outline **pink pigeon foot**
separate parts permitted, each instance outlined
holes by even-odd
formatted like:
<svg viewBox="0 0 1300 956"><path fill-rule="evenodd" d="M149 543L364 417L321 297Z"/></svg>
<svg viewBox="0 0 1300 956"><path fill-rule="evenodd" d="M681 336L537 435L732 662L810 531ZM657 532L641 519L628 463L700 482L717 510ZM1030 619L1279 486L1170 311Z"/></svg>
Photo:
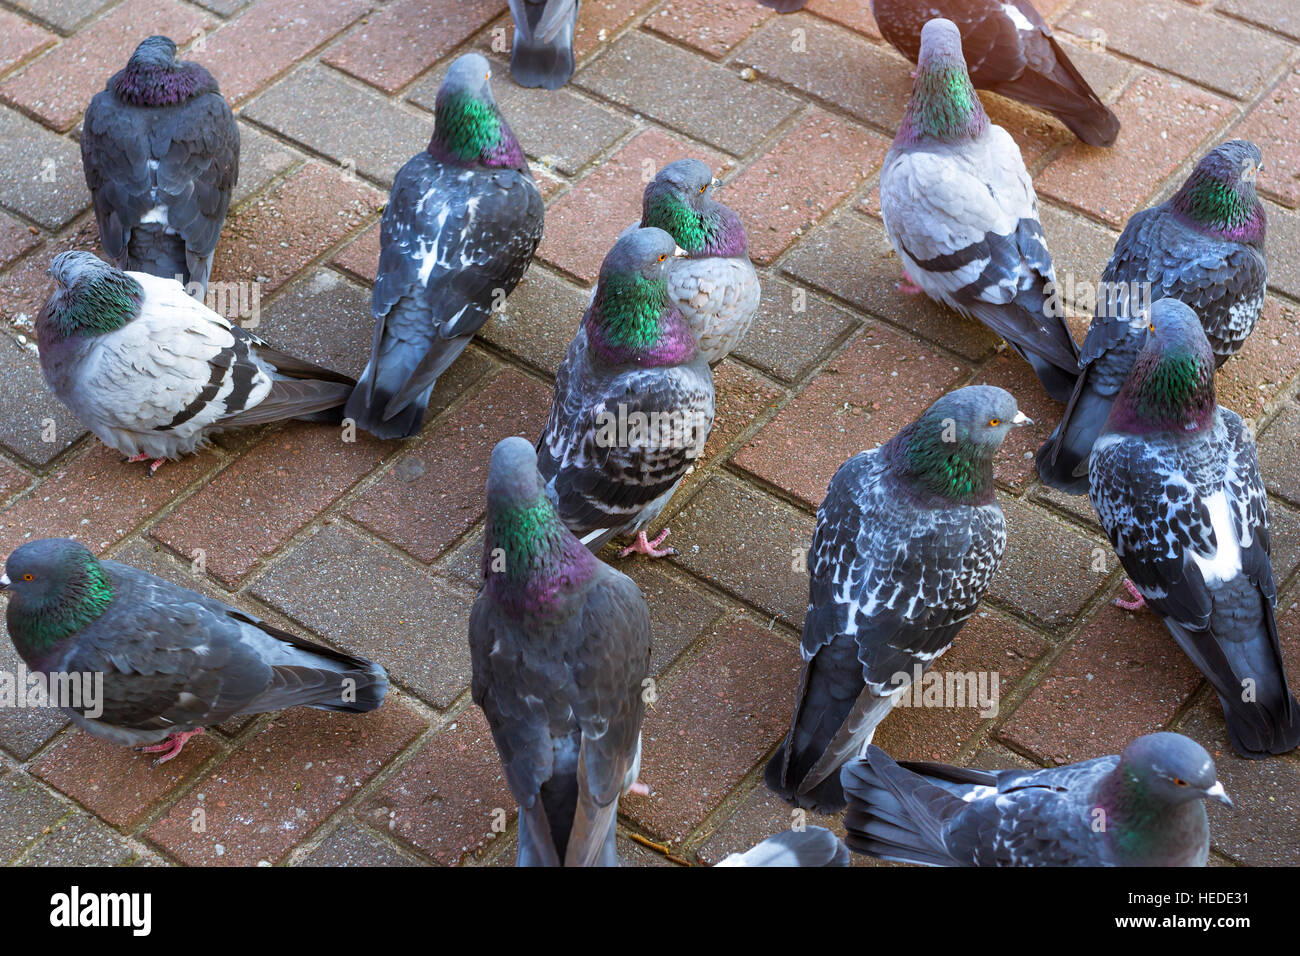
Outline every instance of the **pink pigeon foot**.
<svg viewBox="0 0 1300 956"><path fill-rule="evenodd" d="M1129 579L1126 578L1124 583L1127 591L1135 599L1131 601L1126 601L1122 598L1116 598L1113 603L1116 606L1129 611L1139 611L1145 609L1147 606L1145 599Z"/></svg>
<svg viewBox="0 0 1300 956"><path fill-rule="evenodd" d="M159 458L151 461L149 469L150 477L165 463L166 458ZM150 457L147 454L141 453L126 459L126 463L135 463L149 461Z"/></svg>
<svg viewBox="0 0 1300 956"><path fill-rule="evenodd" d="M154 762L152 766L156 767L172 759L180 754L186 741L191 737L203 733L203 727L192 731L175 733L171 735L165 740L157 744L136 748L138 753L156 753L161 755Z"/></svg>
<svg viewBox="0 0 1300 956"><path fill-rule="evenodd" d="M650 792L649 786L639 780L628 788L627 793L642 796L649 796Z"/></svg>
<svg viewBox="0 0 1300 956"><path fill-rule="evenodd" d="M676 550L670 547L659 550L659 546L669 534L669 529L665 529L654 541L649 541L644 530L639 532L634 544L623 549L620 553L620 557L626 557L635 553L643 554L652 558L659 558L677 554Z"/></svg>
<svg viewBox="0 0 1300 956"><path fill-rule="evenodd" d="M902 294L910 296L922 294L923 290L914 282L908 273L904 271L902 280L896 286L897 290Z"/></svg>

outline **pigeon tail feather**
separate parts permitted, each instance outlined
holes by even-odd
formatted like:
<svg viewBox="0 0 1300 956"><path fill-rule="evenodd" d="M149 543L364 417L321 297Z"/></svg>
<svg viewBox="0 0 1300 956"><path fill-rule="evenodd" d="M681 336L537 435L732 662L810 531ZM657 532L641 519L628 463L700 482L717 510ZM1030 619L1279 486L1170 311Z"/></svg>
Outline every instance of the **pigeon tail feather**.
<svg viewBox="0 0 1300 956"><path fill-rule="evenodd" d="M549 42L516 31L510 66L512 75L521 86L554 90L564 86L575 71L575 63L571 37L566 29L555 41Z"/></svg>

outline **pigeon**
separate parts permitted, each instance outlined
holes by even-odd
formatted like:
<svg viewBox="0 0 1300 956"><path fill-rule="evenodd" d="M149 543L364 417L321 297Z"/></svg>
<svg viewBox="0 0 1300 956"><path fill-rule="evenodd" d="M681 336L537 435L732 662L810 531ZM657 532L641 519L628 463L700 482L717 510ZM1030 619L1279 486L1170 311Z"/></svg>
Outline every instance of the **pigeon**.
<svg viewBox="0 0 1300 956"><path fill-rule="evenodd" d="M1147 334L1146 312L1152 301L1168 296L1187 303L1200 317L1219 366L1240 349L1262 314L1268 270L1265 255L1266 213L1256 194L1256 177L1262 166L1262 152L1254 143L1236 140L1221 144L1200 160L1187 180L1170 201L1136 214L1125 227L1103 276L1091 327L1082 347L1078 381L1059 425L1037 453L1038 471L1044 483L1073 495L1088 493L1088 456Z"/></svg>
<svg viewBox="0 0 1300 956"><path fill-rule="evenodd" d="M863 757L844 766L840 775L849 806L844 818L849 848L885 860L942 866L1206 866L1210 834L1204 801L1210 799L1232 807L1209 754L1199 744L1180 734L1163 732L1142 736L1128 744L1123 753L1050 769L985 771L933 763L897 763L878 747L870 746Z"/></svg>
<svg viewBox="0 0 1300 956"><path fill-rule="evenodd" d="M643 685L649 674L650 622L648 606L634 581L595 558L563 525L539 475L535 449L523 438L506 438L495 447L490 458L481 586L470 614L469 637L472 665L472 697L488 719L510 790L519 804L518 866L616 866L615 825L619 796L631 789L646 790L636 783L640 762L640 727L645 708Z"/></svg>
<svg viewBox="0 0 1300 956"><path fill-rule="evenodd" d="M28 542L9 554L0 586L9 596L6 618L9 635L25 665L52 681L60 675L83 675L79 700L65 700L61 710L80 728L106 740L158 755L155 765L175 758L190 737L231 718L302 706L331 711L368 712L381 706L389 683L381 665L304 640L239 609L117 561L99 560L85 546L71 539L51 538Z"/></svg>
<svg viewBox="0 0 1300 956"><path fill-rule="evenodd" d="M645 188L640 226L664 229L688 255L676 261L669 274L669 295L691 326L707 363L714 366L737 346L746 333L760 304L760 287L757 274L748 256L746 232L737 214L713 198L713 189L720 185L704 162L685 158L663 168Z"/></svg>
<svg viewBox="0 0 1300 956"><path fill-rule="evenodd" d="M1006 541L1005 519L994 492L992 461L1011 428L1032 424L1009 393L993 386L970 386L947 394L885 444L850 458L834 475L820 509L808 558L809 598L801 642L803 661L790 733L766 767L765 780L770 790L795 806L830 814L845 805L837 770L871 740L875 728L912 680L945 652L990 585L1000 564Z"/></svg>
<svg viewBox="0 0 1300 956"><path fill-rule="evenodd" d="M87 251L69 251L55 257L48 271L56 286L35 322L42 374L53 392L99 440L135 461L152 460L151 474L167 459L175 460L206 445L211 434L228 429L294 418L338 423L341 409L355 383L351 378L277 351L256 335L231 323L189 295L177 280L117 269Z"/></svg>
<svg viewBox="0 0 1300 956"><path fill-rule="evenodd" d="M543 87L552 91L567 84L575 69L573 42L580 4L579 0L508 0L515 29L510 66L512 75L519 84L526 87Z"/></svg>
<svg viewBox="0 0 1300 956"><path fill-rule="evenodd" d="M1049 394L1062 403L1071 395L1078 368L1078 351L1055 296L1055 273L1039 220L1037 198L1017 145L1004 128L991 124L967 76L957 29L949 20L935 19L923 29L919 71L900 130L886 158L880 178L881 210L887 234L910 279L899 289L908 293L921 292L967 316L974 316L1009 343L1032 366Z"/></svg>
<svg viewBox="0 0 1300 956"><path fill-rule="evenodd" d="M480 54L470 53L459 57L449 69L436 97L434 132L427 150L410 159L396 176L382 220L380 261L372 295L372 312L376 321L371 357L346 408L345 416L380 439L412 437L421 428L436 379L450 366L523 277L543 232L543 202L520 146L498 110L491 92L489 64Z"/></svg>
<svg viewBox="0 0 1300 956"><path fill-rule="evenodd" d="M234 116L211 74L195 62L175 60L176 44L165 36L151 36L140 43L126 64L91 101L84 118L81 145L84 177L91 193L100 239L109 259L121 269L177 279L198 299L205 298L214 255L238 175L240 135Z"/></svg>
<svg viewBox="0 0 1300 956"><path fill-rule="evenodd" d="M850 854L847 847L835 834L823 827L808 826L801 830L790 829L765 840L744 853L731 854L718 863L717 867L849 867Z"/></svg>
<svg viewBox="0 0 1300 956"><path fill-rule="evenodd" d="M1195 311L1181 302L1167 297L1151 306L1149 334L1092 450L1089 470L1090 500L1130 580L1129 589L1162 618L1175 640L1210 682L1222 702L1230 740L1237 753L1254 760L1300 747L1300 707L1287 685L1274 610L1276 592L1271 563L1267 500L1253 438L1238 414L1216 406L1213 353Z"/></svg>
<svg viewBox="0 0 1300 956"><path fill-rule="evenodd" d="M661 548L667 529L651 543L643 529L656 518L701 453L713 423L715 399L712 376L690 327L667 293L674 261L685 254L663 230L647 228L624 232L602 262L594 297L559 369L548 419L537 445L540 470L564 524L595 552L617 534L636 534L636 542L622 554L640 553L657 558L676 552Z"/></svg>
<svg viewBox="0 0 1300 956"><path fill-rule="evenodd" d="M1054 38L1051 29L1028 0L871 0L872 11L883 37L912 62L918 62L924 25L933 17L945 17L959 28L973 85L1051 113L1084 143L1100 148L1114 145L1120 129L1119 119L1101 101Z"/></svg>

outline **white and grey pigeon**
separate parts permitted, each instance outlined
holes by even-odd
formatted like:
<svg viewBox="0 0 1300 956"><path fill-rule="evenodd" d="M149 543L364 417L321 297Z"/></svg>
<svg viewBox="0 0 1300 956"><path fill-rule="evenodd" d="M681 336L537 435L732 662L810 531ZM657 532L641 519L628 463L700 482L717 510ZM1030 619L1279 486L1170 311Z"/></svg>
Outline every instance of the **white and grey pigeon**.
<svg viewBox="0 0 1300 956"><path fill-rule="evenodd" d="M540 470L565 525L595 552L617 534L636 534L636 542L623 552L659 557L673 552L659 547L668 531L648 542L644 528L656 518L702 452L713 422L715 403L712 375L686 320L667 294L673 262L683 254L666 232L650 228L625 231L604 259L592 301L558 371L548 422L537 445Z"/></svg>
<svg viewBox="0 0 1300 956"><path fill-rule="evenodd" d="M9 596L6 616L9 635L25 664L39 674L84 675L81 700L64 700L63 712L85 731L117 744L140 747L163 763L179 754L188 738L230 718L301 706L333 711L368 712L381 706L389 682L382 666L299 638L245 612L130 566L97 557L75 540L52 538L25 543L8 556L0 586Z"/></svg>
<svg viewBox="0 0 1300 956"><path fill-rule="evenodd" d="M120 268L179 280L196 298L204 299L214 256L238 174L240 138L237 122L211 74L195 62L175 60L176 44L165 36L151 36L140 43L126 64L91 101L85 115L81 137L83 172L92 197L101 243L110 260Z"/></svg>
<svg viewBox="0 0 1300 956"><path fill-rule="evenodd" d="M210 435L228 429L294 418L338 423L342 406L355 383L351 378L282 353L187 295L179 281L115 269L89 252L75 251L58 254L48 271L56 287L35 320L42 372L51 389L98 438L133 461L152 460L151 470L205 446Z"/></svg>
<svg viewBox="0 0 1300 956"><path fill-rule="evenodd" d="M452 63L436 96L434 131L427 150L410 159L397 174L382 218L380 261L371 300L375 326L371 357L346 408L346 416L379 438L407 438L419 432L434 385L523 277L542 235L543 203L519 144L498 109L491 92L489 63L481 55L469 52Z"/></svg>
<svg viewBox="0 0 1300 956"><path fill-rule="evenodd" d="M793 867L812 868L849 866L850 854L844 842L827 828L816 826L807 826L799 830L791 829L766 839L747 851L730 855L719 862L717 867Z"/></svg>
<svg viewBox="0 0 1300 956"><path fill-rule="evenodd" d="M899 289L909 293L924 292L927 296L985 324L1031 364L1050 396L1063 403L1069 398L1078 372L1078 351L1055 295L1056 277L1039 218L1037 198L1017 144L1004 129L991 123L968 77L957 27L946 19L929 20L922 31L920 59L911 97L898 133L884 163L880 179L881 211L886 231L909 279Z"/></svg>
<svg viewBox="0 0 1300 956"><path fill-rule="evenodd" d="M1250 141L1234 140L1220 144L1202 158L1174 196L1166 202L1136 214L1125 227L1103 275L1093 320L1081 351L1079 379L1059 425L1037 453L1038 472L1045 484L1076 495L1088 492L1088 456L1118 394L1148 333L1146 311L1154 300L1169 296L1187 304L1198 314L1215 354L1216 367L1240 350L1258 322L1264 306L1268 269L1265 256L1266 212L1256 193L1256 179L1263 166L1261 149Z"/></svg>
<svg viewBox="0 0 1300 956"><path fill-rule="evenodd" d="M820 509L808 558L809 600L801 641L803 661L790 732L764 771L767 787L794 806L832 813L844 807L838 768L867 745L901 692L947 650L988 589L1000 565L1006 542L1005 518L994 491L992 461L1011 428L1031 423L1008 392L992 386L970 386L947 394L883 445L850 458L834 475Z"/></svg>
<svg viewBox="0 0 1300 956"><path fill-rule="evenodd" d="M1215 404L1214 355L1196 314L1187 305L1167 297L1151 307L1148 337L1114 403L1092 453L1089 471L1090 499L1139 600L1162 617L1171 634L1213 686L1223 706L1229 739L1239 754L1254 760L1300 747L1300 704L1288 688L1275 615L1276 588L1271 565L1267 499L1253 438L1240 416Z"/></svg>
<svg viewBox="0 0 1300 956"><path fill-rule="evenodd" d="M1209 754L1197 742L1176 733L1156 733L1136 738L1120 754L1044 770L984 771L935 763L897 763L875 745L862 758L845 765L840 775L849 805L844 820L849 848L881 859L937 866L1206 866L1209 847L1209 828L1204 802L1211 799L1232 807Z"/></svg>
<svg viewBox="0 0 1300 956"><path fill-rule="evenodd" d="M647 791L636 782L640 764L640 727L645 708L643 682L649 674L650 615L639 588L630 578L598 560L565 528L543 486L532 446L522 438L507 438L493 449L489 469L481 587L470 614L469 636L472 664L472 696L487 717L509 786L519 805L518 866L616 866L615 827L619 796L630 790Z"/></svg>
<svg viewBox="0 0 1300 956"><path fill-rule="evenodd" d="M526 87L542 87L553 90L564 86L573 74L575 67L573 41L581 0L508 0L515 29L511 57L511 73L517 82Z"/></svg>

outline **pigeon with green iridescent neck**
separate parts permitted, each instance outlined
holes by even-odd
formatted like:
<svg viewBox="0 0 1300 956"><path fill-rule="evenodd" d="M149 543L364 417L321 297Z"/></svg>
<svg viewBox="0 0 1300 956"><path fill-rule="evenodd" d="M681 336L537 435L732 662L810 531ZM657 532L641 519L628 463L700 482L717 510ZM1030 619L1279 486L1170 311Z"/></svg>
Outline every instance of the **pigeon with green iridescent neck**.
<svg viewBox="0 0 1300 956"><path fill-rule="evenodd" d="M1032 424L1009 393L992 386L970 386L947 394L885 444L852 457L835 473L819 511L812 546L808 553L809 601L801 641L803 661L790 733L765 769L769 789L795 806L831 813L844 807L838 768L865 747L901 692L947 650L988 589L999 567L1006 542L1005 518L994 492L993 460L1007 435L1015 427Z"/></svg>
<svg viewBox="0 0 1300 956"><path fill-rule="evenodd" d="M79 684L81 696L60 701L64 713L83 730L117 744L140 747L163 763L178 755L189 737L232 718L299 706L335 711L366 712L380 707L387 689L387 676L380 665L305 640L273 626L244 611L125 564L96 558L85 546L73 540L51 538L26 543L8 555L0 589L8 593L7 628L16 649L30 670L46 675L94 675Z"/></svg>
<svg viewBox="0 0 1300 956"><path fill-rule="evenodd" d="M794 867L813 868L850 866L850 854L843 841L825 827L807 826L801 829L790 829L766 839L747 851L730 855L719 862L717 867L756 867L777 868Z"/></svg>
<svg viewBox="0 0 1300 956"><path fill-rule="evenodd" d="M380 260L371 303L375 326L371 357L346 408L346 416L379 438L406 438L420 431L434 385L523 277L543 232L543 203L522 150L493 100L488 61L472 52L457 59L449 69L436 97L434 131L428 148L408 161L396 176L382 220Z"/></svg>
<svg viewBox="0 0 1300 956"><path fill-rule="evenodd" d="M1223 706L1229 738L1239 754L1254 759L1287 752L1300 746L1300 704L1288 688L1275 615L1276 590L1271 563L1267 499L1252 435L1238 415L1215 404L1214 355L1196 314L1182 303L1166 297L1151 307L1148 337L1114 403L1092 452L1089 471L1090 499L1130 580L1129 587L1139 601L1161 616L1172 635L1213 686Z"/></svg>
<svg viewBox="0 0 1300 956"><path fill-rule="evenodd" d="M214 256L238 174L240 139L238 126L212 75L198 63L175 60L176 44L165 36L152 36L139 43L124 69L115 74L87 107L80 141L84 175L91 194L101 242L110 260L120 268L176 279L198 298L204 299Z"/></svg>
<svg viewBox="0 0 1300 956"><path fill-rule="evenodd" d="M880 185L882 215L887 233L908 274L903 292L919 292L985 324L1030 363L1049 394L1062 403L1068 399L1078 373L1078 351L1053 293L1057 281L1039 219L1037 198L1016 143L1006 131L990 122L966 72L959 32L949 20L928 21L923 31L918 72L902 124L882 169Z"/></svg>
<svg viewBox="0 0 1300 956"><path fill-rule="evenodd" d="M562 87L572 76L575 66L573 41L580 5L579 0L508 0L514 25L514 40L511 50L511 73L517 82L526 87L540 87L552 90Z"/></svg>
<svg viewBox="0 0 1300 956"><path fill-rule="evenodd" d="M662 510L685 475L698 459L713 423L715 400L712 376L689 325L668 293L672 265L683 253L666 232L653 228L625 231L603 261L595 293L558 372L548 421L538 443L539 467L566 526L595 552L617 534L636 534L636 542L623 552L660 557L674 552L659 547L668 531L649 542L644 530Z"/></svg>
<svg viewBox="0 0 1300 956"><path fill-rule="evenodd" d="M712 197L717 183L707 165L696 159L683 159L665 166L645 188L640 226L659 228L669 233L687 255L674 263L668 278L669 293L695 334L702 354L710 365L716 365L739 344L750 326L761 301L759 279L747 253L747 235L738 215Z"/></svg>
<svg viewBox="0 0 1300 956"><path fill-rule="evenodd" d="M897 763L875 745L840 771L848 806L844 819L849 848L882 859L935 866L1110 866L1196 867L1207 865L1210 838L1205 800L1232 806L1208 752L1189 738L1175 733L1156 733L1134 739L1121 754L1043 770L986 771L935 763Z"/></svg>
<svg viewBox="0 0 1300 956"><path fill-rule="evenodd" d="M52 390L101 441L135 461L152 460L151 470L205 446L210 436L223 430L294 418L337 423L354 382L351 378L287 355L188 296L179 281L136 272L122 272L88 252L74 251L56 255L48 272L56 286L35 322L42 372Z"/></svg>
<svg viewBox="0 0 1300 956"><path fill-rule="evenodd" d="M636 782L640 764L640 727L645 708L643 683L649 675L650 616L638 586L628 577L599 561L562 523L538 473L535 450L522 438L507 438L493 449L489 469L481 587L470 614L469 639L472 662L471 695L487 717L510 790L519 804L518 866L616 866L615 825L620 795L628 791L647 793L645 786Z"/></svg>
<svg viewBox="0 0 1300 956"><path fill-rule="evenodd" d="M1197 313L1214 352L1216 367L1240 350L1260 319L1264 305L1268 271L1265 255L1266 213L1256 193L1256 178L1263 166L1261 149L1249 141L1234 140L1219 145L1201 160L1171 200L1138 213L1126 225L1105 271L1090 329L1082 347L1080 376L1060 424L1038 452L1038 472L1046 484L1075 495L1088 492L1088 456L1118 394L1148 333L1146 311L1154 300L1169 296L1185 303Z"/></svg>

